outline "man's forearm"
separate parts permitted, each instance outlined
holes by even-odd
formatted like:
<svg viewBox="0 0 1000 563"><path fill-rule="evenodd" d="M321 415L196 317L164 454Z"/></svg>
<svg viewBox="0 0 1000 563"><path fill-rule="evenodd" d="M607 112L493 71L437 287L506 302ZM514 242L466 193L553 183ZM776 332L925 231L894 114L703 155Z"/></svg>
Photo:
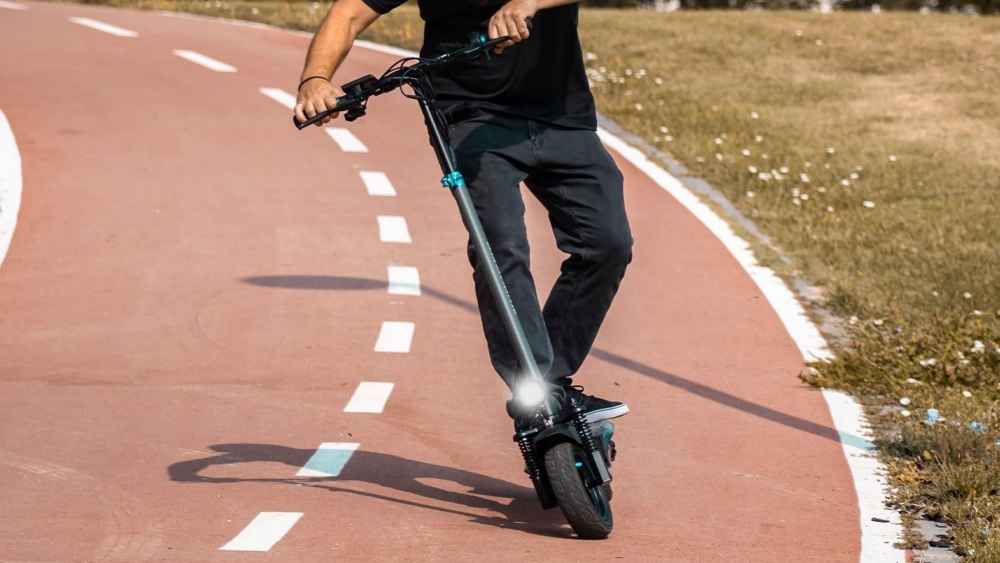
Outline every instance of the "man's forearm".
<svg viewBox="0 0 1000 563"><path fill-rule="evenodd" d="M380 16L360 0L341 0L331 8L311 42L307 55L301 79L316 76L332 77L348 54L356 37Z"/></svg>

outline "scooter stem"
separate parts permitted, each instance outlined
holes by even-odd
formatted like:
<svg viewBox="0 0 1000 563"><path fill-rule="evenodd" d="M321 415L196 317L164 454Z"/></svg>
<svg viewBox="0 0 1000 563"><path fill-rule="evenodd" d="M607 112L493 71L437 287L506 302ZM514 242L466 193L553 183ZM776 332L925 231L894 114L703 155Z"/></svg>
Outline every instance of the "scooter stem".
<svg viewBox="0 0 1000 563"><path fill-rule="evenodd" d="M488 285L500 311L505 326L525 375L540 381L544 381L535 361L526 337L490 247L464 180L457 167L453 151L440 125L443 121L439 110L426 98L419 101L442 170L445 175L442 182L454 195L462 218L487 279ZM547 417L556 413L556 406L552 397L548 397L545 404Z"/></svg>

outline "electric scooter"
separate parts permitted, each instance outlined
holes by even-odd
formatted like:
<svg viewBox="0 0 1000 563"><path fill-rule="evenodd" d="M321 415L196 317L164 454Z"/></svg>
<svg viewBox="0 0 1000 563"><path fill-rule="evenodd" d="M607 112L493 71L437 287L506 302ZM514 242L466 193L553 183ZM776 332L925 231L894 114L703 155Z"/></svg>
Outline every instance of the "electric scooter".
<svg viewBox="0 0 1000 563"><path fill-rule="evenodd" d="M547 510L559 506L577 536L586 539L606 538L612 532L613 518L610 506L612 477L609 470L616 454L612 423L606 420L595 423L587 422L585 408L570 396L547 383L539 371L485 235L447 136L444 116L435 105L429 74L442 66L483 56L489 58L494 47L509 40L507 36L490 40L483 34L470 33L468 44L452 52L426 58L408 57L395 62L379 77L367 75L342 85L344 96L337 99L336 106L301 123L293 119L300 131L334 113L343 113L348 122L366 116L368 99L407 86L411 91L402 91L404 96L417 100L424 115L431 141L443 172L442 185L452 193L510 337L521 367L511 403L515 412L515 440L523 456L525 468L543 508Z"/></svg>

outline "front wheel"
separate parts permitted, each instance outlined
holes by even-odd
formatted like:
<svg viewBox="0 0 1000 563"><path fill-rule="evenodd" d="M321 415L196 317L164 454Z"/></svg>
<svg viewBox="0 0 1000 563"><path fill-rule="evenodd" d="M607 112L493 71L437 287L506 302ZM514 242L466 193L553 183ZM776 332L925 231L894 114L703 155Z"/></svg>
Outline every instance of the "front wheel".
<svg viewBox="0 0 1000 563"><path fill-rule="evenodd" d="M545 452L544 461L548 478L561 510L575 533L582 539L603 539L611 533L613 525L613 519L608 497L604 487L600 484L593 486L587 485L595 480L588 463L588 456L585 450L578 445L568 442L558 444Z"/></svg>

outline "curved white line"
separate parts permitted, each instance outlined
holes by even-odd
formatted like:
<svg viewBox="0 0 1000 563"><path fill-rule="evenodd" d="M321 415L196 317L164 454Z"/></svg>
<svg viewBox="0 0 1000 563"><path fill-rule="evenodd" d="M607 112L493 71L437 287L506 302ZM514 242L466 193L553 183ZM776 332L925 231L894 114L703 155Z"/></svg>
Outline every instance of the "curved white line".
<svg viewBox="0 0 1000 563"><path fill-rule="evenodd" d="M648 159L646 155L604 129L598 129L603 142L644 173L679 202L716 236L735 258L760 289L777 314L806 361L832 357L825 340L788 287L771 269L760 266L746 241L736 235L729 225L676 178ZM899 514L884 507L885 482L880 476L886 469L874 456L874 445L866 438L868 425L861 407L852 397L837 391L823 390L823 396L827 403L849 467L857 494L860 515L861 541L860 563L905 563L905 552L894 548L893 544L902 534ZM875 522L872 518L876 518L890 523Z"/></svg>
<svg viewBox="0 0 1000 563"><path fill-rule="evenodd" d="M648 176L676 199L708 228L733 255L763 293L806 360L831 358L827 343L793 294L773 271L758 264L747 242L735 234L728 224L674 177L650 160L642 153L607 131L600 128L599 133L606 144ZM856 438L868 435L868 424L861 406L850 396L837 391L823 390L822 394L830 410L835 427L838 431L857 494L860 514L861 548L859 563L905 563L905 552L892 546L903 534L898 512L884 508L885 484L881 476L886 469L874 456L874 447L870 440ZM311 37L311 34L260 24L192 15L178 16L174 13L161 12L162 15L208 19L224 23L281 31ZM358 40L356 46L399 56L418 56L415 52ZM890 521L886 523L874 522L873 518Z"/></svg>
<svg viewBox="0 0 1000 563"><path fill-rule="evenodd" d="M13 133L5 114L0 109L0 265L1 267L10 245L16 225L21 200L22 184L21 159Z"/></svg>

